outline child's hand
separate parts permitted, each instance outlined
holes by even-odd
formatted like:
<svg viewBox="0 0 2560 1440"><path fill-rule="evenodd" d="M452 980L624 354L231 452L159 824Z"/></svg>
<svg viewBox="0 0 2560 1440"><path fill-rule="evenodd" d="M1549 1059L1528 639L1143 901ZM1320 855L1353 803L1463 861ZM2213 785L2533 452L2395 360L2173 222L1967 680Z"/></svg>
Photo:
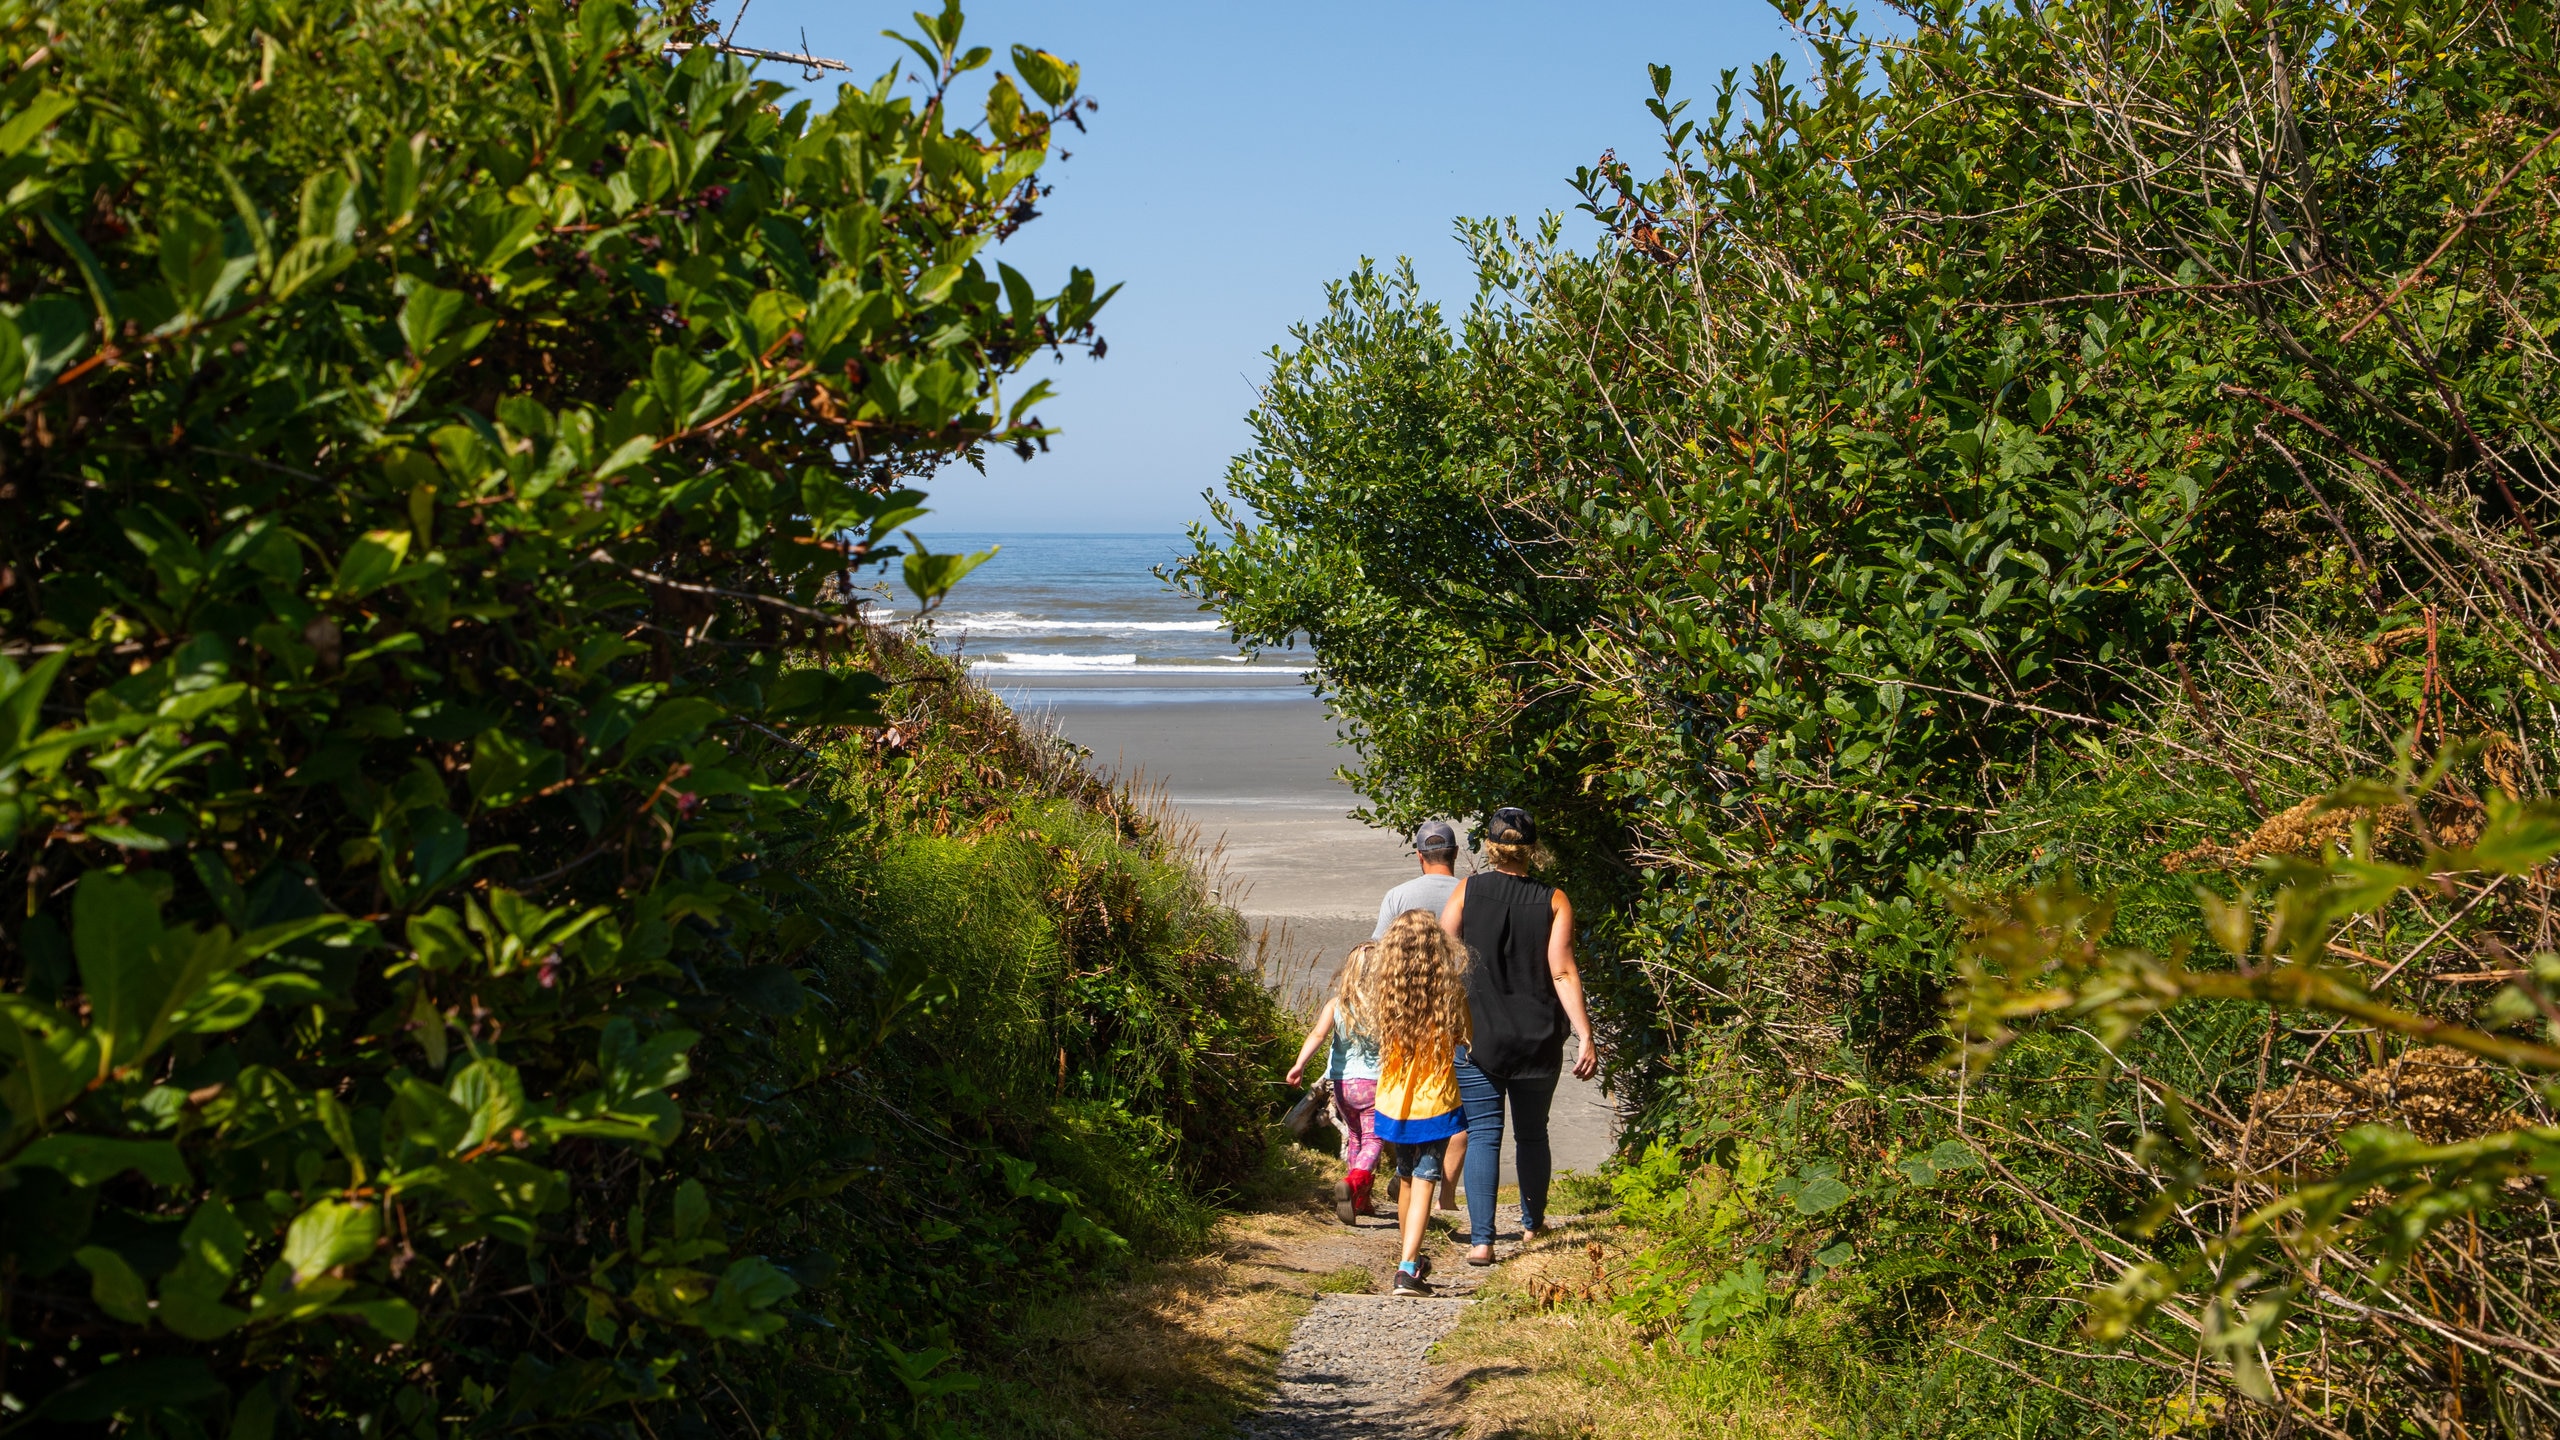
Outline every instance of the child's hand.
<svg viewBox="0 0 2560 1440"><path fill-rule="evenodd" d="M1293 1086L1300 1084L1306 1067L1303 1061L1292 1067L1287 1073L1286 1079L1289 1084Z"/></svg>

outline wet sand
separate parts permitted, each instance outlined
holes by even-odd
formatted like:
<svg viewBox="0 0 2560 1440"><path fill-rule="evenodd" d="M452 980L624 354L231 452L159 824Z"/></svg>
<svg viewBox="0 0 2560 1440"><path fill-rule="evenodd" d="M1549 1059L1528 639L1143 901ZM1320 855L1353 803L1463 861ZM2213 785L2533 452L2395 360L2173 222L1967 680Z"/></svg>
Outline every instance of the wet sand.
<svg viewBox="0 0 2560 1440"><path fill-rule="evenodd" d="M1047 714L1065 735L1091 752L1094 768L1163 785L1170 800L1201 828L1203 841L1223 842L1232 904L1266 935L1265 971L1292 1005L1308 1010L1329 988L1344 952L1369 936L1385 891L1420 872L1404 838L1349 817L1360 798L1333 773L1357 762L1357 754L1339 741L1335 724L1294 675L1232 671L1181 677L1111 675L1012 677L982 670L979 674L1024 715ZM1598 1086L1566 1077L1550 1111L1556 1168L1592 1171L1609 1153L1615 1118ZM1503 1172L1513 1172L1507 1136Z"/></svg>

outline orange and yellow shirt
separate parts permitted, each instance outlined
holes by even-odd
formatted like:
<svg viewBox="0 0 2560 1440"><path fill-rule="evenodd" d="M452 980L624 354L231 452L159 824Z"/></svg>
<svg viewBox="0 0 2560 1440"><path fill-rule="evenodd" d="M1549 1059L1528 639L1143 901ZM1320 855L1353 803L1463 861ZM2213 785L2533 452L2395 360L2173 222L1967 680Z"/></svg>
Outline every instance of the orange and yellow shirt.
<svg viewBox="0 0 2560 1440"><path fill-rule="evenodd" d="M1454 1043L1429 1054L1408 1054L1400 1049L1386 1053L1376 1089L1375 1132L1380 1140L1403 1145L1443 1140L1465 1131L1465 1116L1454 1067Z"/></svg>

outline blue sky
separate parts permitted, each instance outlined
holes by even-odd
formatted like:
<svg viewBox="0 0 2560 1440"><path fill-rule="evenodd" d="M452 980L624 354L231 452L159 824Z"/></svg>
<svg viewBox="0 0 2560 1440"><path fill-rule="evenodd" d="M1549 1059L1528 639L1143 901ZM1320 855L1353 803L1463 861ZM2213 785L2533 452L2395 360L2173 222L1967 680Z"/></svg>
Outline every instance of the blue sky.
<svg viewBox="0 0 2560 1440"><path fill-rule="evenodd" d="M1784 53L1801 69L1796 43L1764 0L1586 0L1582 3L1297 0L1283 4L980 0L968 7L970 40L998 47L1026 41L1081 65L1084 92L1101 102L1084 137L1067 131L1043 215L1000 253L1047 290L1075 264L1125 286L1101 318L1108 358L1035 363L1062 394L1040 412L1065 432L1033 463L995 456L985 477L960 467L938 478L930 528L957 531L1171 531L1206 513L1199 492L1221 483L1273 345L1322 304L1323 286L1368 258L1411 257L1432 296L1461 302L1472 289L1451 223L1457 215L1534 215L1574 204L1566 177L1611 146L1644 169L1658 153L1657 129L1643 109L1648 61L1675 67L1675 95L1708 96L1718 71ZM905 52L878 34L915 8L816 0L751 0L738 43L816 53L849 61L865 84Z"/></svg>

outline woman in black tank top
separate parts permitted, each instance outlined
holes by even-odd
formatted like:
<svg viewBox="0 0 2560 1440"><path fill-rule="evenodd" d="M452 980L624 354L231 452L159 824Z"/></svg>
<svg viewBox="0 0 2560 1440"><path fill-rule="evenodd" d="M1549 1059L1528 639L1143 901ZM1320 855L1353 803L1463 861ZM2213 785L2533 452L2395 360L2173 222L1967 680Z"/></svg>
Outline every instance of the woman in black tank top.
<svg viewBox="0 0 2560 1440"><path fill-rule="evenodd" d="M1513 1129L1524 1226L1532 1235L1542 1228L1552 1165L1547 1113L1563 1069L1563 1043L1568 1030L1580 1041L1572 1073L1587 1081L1599 1062L1574 955L1572 904L1562 891L1529 877L1537 836L1534 820L1521 810L1505 806L1488 818L1483 847L1491 869L1473 874L1452 894L1442 913L1442 926L1470 952L1467 985L1474 1040L1460 1050L1457 1068L1468 1124L1463 1174L1472 1234L1471 1264L1491 1264L1499 1155L1507 1107Z"/></svg>

